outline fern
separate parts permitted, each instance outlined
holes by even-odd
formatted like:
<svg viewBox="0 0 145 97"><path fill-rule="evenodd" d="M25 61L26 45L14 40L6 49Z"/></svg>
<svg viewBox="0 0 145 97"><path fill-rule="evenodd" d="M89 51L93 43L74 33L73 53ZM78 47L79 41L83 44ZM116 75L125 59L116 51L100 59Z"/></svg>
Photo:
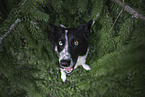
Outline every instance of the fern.
<svg viewBox="0 0 145 97"><path fill-rule="evenodd" d="M81 12L81 13L86 11L88 3L88 0L85 0L81 1L83 0L78 0L77 5L78 7L78 11Z"/></svg>
<svg viewBox="0 0 145 97"><path fill-rule="evenodd" d="M32 10L31 8L31 12L29 17L31 17L31 19L39 20L40 21L44 22L48 22L49 18L49 15L41 11L35 7L34 6Z"/></svg>
<svg viewBox="0 0 145 97"><path fill-rule="evenodd" d="M60 6L64 3L63 2L62 0L52 0L51 3L53 7L55 10L55 11L59 11L57 12L61 11L62 6Z"/></svg>
<svg viewBox="0 0 145 97"><path fill-rule="evenodd" d="M96 96L99 97L144 97L144 87L145 81L144 77L145 71L144 73L145 65L144 67L145 59L144 55L145 53L145 47L144 42L145 38L144 21L132 16L132 15L122 8L119 4L115 2L116 0L106 1L108 0L73 0L7 0L3 1L0 1L0 69L0 97L26 97L24 96L32 97L48 97L46 96L58 97L62 96L63 97L67 96L72 97L87 97L85 96L92 97ZM67 80L64 84L61 80L60 76L60 72L56 62L58 60L50 42L48 38L50 28L48 27L48 23L52 23L59 26L61 24L62 24L69 28L74 28L92 19L95 23L93 24L91 29L90 48L89 54L87 58L87 64L89 64L91 68L91 71L84 70L81 66L76 69L72 74L67 76ZM141 0L134 3L133 0L129 1L124 1L125 5L129 6L143 16L145 8L142 6L145 2ZM18 18L21 22L15 23ZM6 33L9 31L8 35Z"/></svg>
<svg viewBox="0 0 145 97"><path fill-rule="evenodd" d="M97 1L93 1L93 3L92 14L91 12L93 20L97 20L100 16L101 12L103 8L103 0L95 0Z"/></svg>

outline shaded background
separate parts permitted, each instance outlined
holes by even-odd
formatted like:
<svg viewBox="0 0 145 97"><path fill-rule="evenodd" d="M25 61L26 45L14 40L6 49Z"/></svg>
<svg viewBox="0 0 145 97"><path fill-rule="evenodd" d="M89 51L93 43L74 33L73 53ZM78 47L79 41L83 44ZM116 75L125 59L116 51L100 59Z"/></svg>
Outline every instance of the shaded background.
<svg viewBox="0 0 145 97"><path fill-rule="evenodd" d="M73 97L144 97L145 95L145 42L144 44L145 36L145 4L144 0L4 0L0 2L0 96L3 97L62 97L66 96ZM72 74L67 76L67 80L64 84L60 77L60 73L58 68L56 64L57 57L53 50L48 37L49 32L49 28L48 24L50 23L60 26L58 25L62 24L69 28L78 26L89 21L91 20L95 22L91 29L90 47L90 51L86 63L90 65L91 71L85 71L82 67L78 67Z"/></svg>

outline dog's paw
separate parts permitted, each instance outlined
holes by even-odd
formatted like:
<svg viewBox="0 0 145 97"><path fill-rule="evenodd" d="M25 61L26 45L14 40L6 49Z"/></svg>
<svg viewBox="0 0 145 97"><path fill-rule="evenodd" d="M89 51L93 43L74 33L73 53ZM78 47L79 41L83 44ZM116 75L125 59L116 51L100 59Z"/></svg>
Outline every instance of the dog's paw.
<svg viewBox="0 0 145 97"><path fill-rule="evenodd" d="M82 65L85 70L90 70L92 69L88 66L90 65L84 64Z"/></svg>
<svg viewBox="0 0 145 97"><path fill-rule="evenodd" d="M66 74L62 68L61 71L61 78L64 83L66 79Z"/></svg>

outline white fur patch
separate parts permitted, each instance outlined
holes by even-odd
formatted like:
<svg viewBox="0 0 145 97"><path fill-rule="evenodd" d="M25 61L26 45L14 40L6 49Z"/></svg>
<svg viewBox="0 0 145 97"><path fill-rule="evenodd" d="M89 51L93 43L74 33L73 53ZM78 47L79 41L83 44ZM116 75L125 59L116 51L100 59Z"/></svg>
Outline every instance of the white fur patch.
<svg viewBox="0 0 145 97"><path fill-rule="evenodd" d="M57 47L56 45L55 48L55 52L58 52Z"/></svg>
<svg viewBox="0 0 145 97"><path fill-rule="evenodd" d="M92 69L88 66L90 65L84 64L82 64L83 68L86 70L90 70Z"/></svg>
<svg viewBox="0 0 145 97"><path fill-rule="evenodd" d="M67 27L61 24L60 25L61 27L65 28Z"/></svg>
<svg viewBox="0 0 145 97"><path fill-rule="evenodd" d="M63 69L59 69L61 70L61 78L64 83L66 79L66 74Z"/></svg>
<svg viewBox="0 0 145 97"><path fill-rule="evenodd" d="M56 45L55 47L55 51L59 57L58 49Z"/></svg>
<svg viewBox="0 0 145 97"><path fill-rule="evenodd" d="M89 65L86 64L86 59L89 51L89 47L85 55L83 56L79 56L77 60L76 64L74 68L75 70L78 66L82 65L85 70L91 70L89 66Z"/></svg>

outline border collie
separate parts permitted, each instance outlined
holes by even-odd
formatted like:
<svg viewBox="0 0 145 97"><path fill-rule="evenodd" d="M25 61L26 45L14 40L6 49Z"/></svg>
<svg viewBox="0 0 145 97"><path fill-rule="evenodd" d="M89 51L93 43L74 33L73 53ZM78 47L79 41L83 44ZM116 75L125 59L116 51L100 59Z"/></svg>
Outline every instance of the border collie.
<svg viewBox="0 0 145 97"><path fill-rule="evenodd" d="M67 29L65 26L61 25L61 27L51 24L50 25L50 31L49 38L59 59L58 62L57 62L61 72L61 79L62 79L64 83L66 79L66 74L68 74L70 73L79 66L82 65L85 70L90 70L90 67L86 64L86 60L89 50L89 40L91 24L91 21L87 22L88 23L83 24L77 28L71 28Z"/></svg>

